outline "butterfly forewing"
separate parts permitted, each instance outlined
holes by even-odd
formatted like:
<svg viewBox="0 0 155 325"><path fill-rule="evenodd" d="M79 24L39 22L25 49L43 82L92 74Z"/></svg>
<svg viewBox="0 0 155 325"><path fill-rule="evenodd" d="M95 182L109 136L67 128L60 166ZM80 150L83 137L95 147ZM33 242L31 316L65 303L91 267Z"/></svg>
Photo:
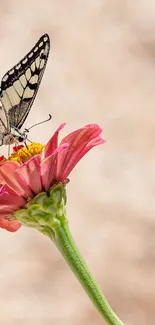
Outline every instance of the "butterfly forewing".
<svg viewBox="0 0 155 325"><path fill-rule="evenodd" d="M34 100L45 69L49 53L50 47L50 42L48 34L44 34L39 40L29 53L16 65L6 73L2 79L0 90L0 99L2 103L3 107L6 112L5 116L8 115L10 125L19 129L20 129L24 122L29 112ZM4 119L1 116L1 110L0 113L0 121ZM0 127L0 134L1 132L1 125Z"/></svg>

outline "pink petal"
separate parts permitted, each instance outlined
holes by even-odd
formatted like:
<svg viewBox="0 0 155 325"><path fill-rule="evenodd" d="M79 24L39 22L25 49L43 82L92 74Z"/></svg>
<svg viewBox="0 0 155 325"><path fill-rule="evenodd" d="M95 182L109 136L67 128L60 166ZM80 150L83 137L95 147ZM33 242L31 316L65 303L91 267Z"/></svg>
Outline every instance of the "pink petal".
<svg viewBox="0 0 155 325"><path fill-rule="evenodd" d="M5 185L1 188L0 193L0 227L12 232L13 232L17 230L21 227L21 223L17 221L10 221L5 217L11 217L13 213L21 207L23 207L26 203L26 202L22 197L15 194L12 194L12 190L11 189L11 193L7 192L8 187L6 186L8 185Z"/></svg>
<svg viewBox="0 0 155 325"><path fill-rule="evenodd" d="M45 159L41 163L41 169L42 185L44 189L45 190L47 191L56 179L57 171L57 164L58 156L61 151L64 151L64 149L68 148L68 144L64 144L57 148L54 153Z"/></svg>
<svg viewBox="0 0 155 325"><path fill-rule="evenodd" d="M4 218L8 216L12 216L16 210L17 209L12 209L12 207L6 206L2 206L0 209L0 218L4 217L2 218Z"/></svg>
<svg viewBox="0 0 155 325"><path fill-rule="evenodd" d="M32 193L28 186L27 185L23 177L16 172L17 169L18 171L19 165L19 164L14 161L8 161L0 165L0 174L1 184L7 184L11 189L25 198L32 197Z"/></svg>
<svg viewBox="0 0 155 325"><path fill-rule="evenodd" d="M64 128L64 127L66 123L62 123L64 124L61 124L52 137L47 144L44 151L44 157L46 158L51 155L52 155L54 151L55 151L58 146L58 136L61 129Z"/></svg>
<svg viewBox="0 0 155 325"><path fill-rule="evenodd" d="M56 176L57 181L63 181L69 175L71 171L80 159L92 148L97 145L106 142L99 136L102 131L102 130L98 125L94 124L90 124L85 127L75 131L71 133L62 140L61 145L65 142L66 142L70 145L69 146L65 151L61 151L58 156L58 160L57 177Z"/></svg>
<svg viewBox="0 0 155 325"><path fill-rule="evenodd" d="M21 227L21 223L17 221L10 221L6 218L8 217L11 217L15 211L22 207L26 204L26 202L22 197L17 195L6 185L4 185L0 190L0 227L12 232L16 231L17 230Z"/></svg>
<svg viewBox="0 0 155 325"><path fill-rule="evenodd" d="M16 194L7 192L7 186L5 185L1 188L0 195L0 211L1 213L4 212L5 214L7 210L7 213L12 213L12 212L17 210L18 208L22 207L26 204L26 200L23 199L23 197Z"/></svg>
<svg viewBox="0 0 155 325"><path fill-rule="evenodd" d="M16 221L10 221L6 219L2 218L0 218L0 228L6 229L7 230L11 232L14 232L18 230L22 225L20 222Z"/></svg>
<svg viewBox="0 0 155 325"><path fill-rule="evenodd" d="M40 174L40 165L41 159L40 155L37 155L35 156L29 160L24 164L18 168L17 173L23 177L30 188L35 194L37 194L42 191L42 186Z"/></svg>
<svg viewBox="0 0 155 325"><path fill-rule="evenodd" d="M17 195L18 194L9 187L9 186L5 184L6 185L3 185L0 189L0 195L4 193L13 194L13 195Z"/></svg>
<svg viewBox="0 0 155 325"><path fill-rule="evenodd" d="M21 165L17 162L12 160L8 161L7 161L1 164L1 166L6 165L7 165L8 168L16 170L14 169L16 169Z"/></svg>

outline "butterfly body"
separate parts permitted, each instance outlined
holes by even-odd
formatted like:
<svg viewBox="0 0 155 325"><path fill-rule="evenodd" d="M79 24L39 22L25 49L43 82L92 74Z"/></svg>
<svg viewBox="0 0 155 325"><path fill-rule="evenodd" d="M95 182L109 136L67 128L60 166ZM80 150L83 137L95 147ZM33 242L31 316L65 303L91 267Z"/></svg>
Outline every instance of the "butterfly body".
<svg viewBox="0 0 155 325"><path fill-rule="evenodd" d="M49 53L50 47L50 42L48 34L44 34L38 41L29 53L16 65L10 70L6 73L2 79L0 87L0 101L2 106L0 106L0 145L5 145L25 141L27 137L26 132L21 132L20 129L25 121L28 115L35 98L43 75L46 65Z"/></svg>
<svg viewBox="0 0 155 325"><path fill-rule="evenodd" d="M9 145L20 142L25 142L27 138L27 135L25 131L21 132L17 129L15 127L11 127L10 132L11 133L3 134L2 140L0 137L0 145Z"/></svg>

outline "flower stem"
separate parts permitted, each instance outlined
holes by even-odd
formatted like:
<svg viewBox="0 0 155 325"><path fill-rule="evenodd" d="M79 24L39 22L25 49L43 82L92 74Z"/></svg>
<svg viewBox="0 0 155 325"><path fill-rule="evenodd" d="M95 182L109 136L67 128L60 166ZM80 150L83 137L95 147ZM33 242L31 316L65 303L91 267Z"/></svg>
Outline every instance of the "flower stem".
<svg viewBox="0 0 155 325"><path fill-rule="evenodd" d="M53 231L46 233L52 240L54 242L66 261L87 293L95 306L105 320L106 320L107 324L114 325L123 325L122 321L121 321L113 311L99 288L96 282L90 273L85 263L77 249L74 242L67 224L63 222L55 227L55 235L53 239Z"/></svg>
<svg viewBox="0 0 155 325"><path fill-rule="evenodd" d="M52 187L48 193L44 192L40 193L28 203L26 208L18 210L14 216L14 219L19 221L26 226L35 228L45 235L47 235L54 243L57 247L72 270L97 309L109 325L123 325L122 321L121 321L113 311L99 288L96 282L90 273L85 263L77 249L68 227L68 223L66 215L66 210L65 206L66 202L66 196L65 187L63 183L58 183Z"/></svg>

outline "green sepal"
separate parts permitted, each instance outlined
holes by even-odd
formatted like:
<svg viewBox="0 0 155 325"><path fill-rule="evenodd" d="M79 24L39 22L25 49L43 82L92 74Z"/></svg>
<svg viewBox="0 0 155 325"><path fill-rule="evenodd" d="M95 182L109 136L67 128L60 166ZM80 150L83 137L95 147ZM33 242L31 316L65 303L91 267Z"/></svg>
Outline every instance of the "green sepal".
<svg viewBox="0 0 155 325"><path fill-rule="evenodd" d="M65 185L62 183L54 185L48 192L42 192L37 195L31 200L27 204L25 208L19 210L15 213L14 218L19 221L25 226L30 227L36 228L40 231L47 234L49 231L51 237L51 231L55 232L56 228L61 225L62 222L67 223L65 206L66 202L66 196Z"/></svg>

